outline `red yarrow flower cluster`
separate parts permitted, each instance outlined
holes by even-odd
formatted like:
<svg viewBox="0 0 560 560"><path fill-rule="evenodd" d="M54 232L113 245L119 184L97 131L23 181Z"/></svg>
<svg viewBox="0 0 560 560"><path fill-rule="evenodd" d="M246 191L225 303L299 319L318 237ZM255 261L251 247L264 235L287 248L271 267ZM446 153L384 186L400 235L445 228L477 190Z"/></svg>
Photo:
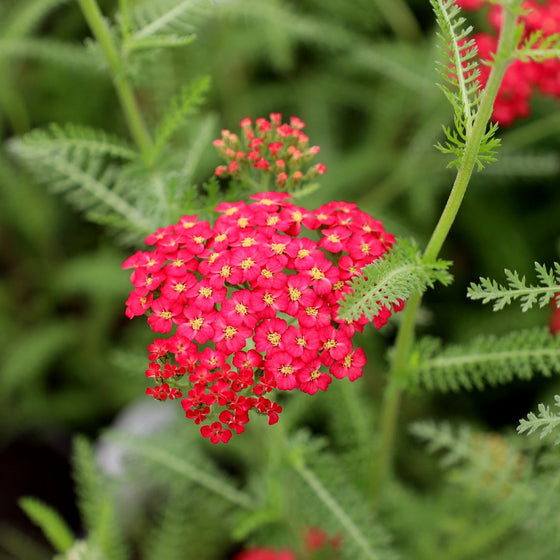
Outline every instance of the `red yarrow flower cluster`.
<svg viewBox="0 0 560 560"><path fill-rule="evenodd" d="M352 336L363 329L365 317L352 323L338 318L339 300L349 289L347 282L366 265L383 256L395 242L394 236L385 232L382 224L350 203L332 202L312 211L295 205L285 193L270 192L254 195L251 202L220 203L215 210L220 214L213 226L195 216L184 216L175 224L161 228L145 239L154 250L137 252L123 263L123 268L132 269L131 280L134 287L125 305L128 318L145 315L152 331L170 336L156 339L148 348L150 363L145 374L157 383L145 391L157 400L180 399L185 413L213 443L227 442L234 433L243 433L251 410L267 416L270 424L277 423L281 407L268 397L273 390L289 391L298 390L311 394L327 389L333 378L358 379L366 360L363 349L353 347ZM387 321L392 311L384 307L373 323L379 328Z"/></svg>
<svg viewBox="0 0 560 560"><path fill-rule="evenodd" d="M509 66L499 90L494 106L492 120L503 126L509 126L518 118L528 117L530 110L530 101L535 89L548 96L560 97L560 59L549 59L541 62L516 60ZM560 32L560 0L549 0L545 2L534 0L525 0L521 6L525 13L521 18L524 28L523 41L535 31L542 31L544 37ZM484 60L492 60L497 48L498 41L497 36L501 27L502 17L500 4L492 4L488 13L488 21L495 30L495 34L479 33L474 36L480 58ZM456 0L457 4L465 10L477 10L488 4L483 0ZM486 85L491 69L489 65L481 65L479 81L482 87Z"/></svg>
<svg viewBox="0 0 560 560"><path fill-rule="evenodd" d="M222 130L222 137L213 142L219 154L227 163L216 168L215 175L219 177L249 178L259 185L266 185L288 191L292 188L315 179L318 175L326 173L326 166L321 163L310 166L310 162L321 149L317 146L309 146L309 137L302 132L306 125L300 118L291 116L289 123L282 123L281 113L271 113L269 119L257 118L254 123L248 116L240 122L241 134L238 135L227 130Z"/></svg>

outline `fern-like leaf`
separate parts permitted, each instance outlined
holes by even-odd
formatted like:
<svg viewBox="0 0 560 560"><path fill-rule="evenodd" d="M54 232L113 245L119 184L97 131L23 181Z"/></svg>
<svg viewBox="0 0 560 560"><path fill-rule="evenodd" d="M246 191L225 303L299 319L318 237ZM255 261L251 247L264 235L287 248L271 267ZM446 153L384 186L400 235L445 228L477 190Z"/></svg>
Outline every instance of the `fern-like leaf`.
<svg viewBox="0 0 560 560"><path fill-rule="evenodd" d="M179 95L171 101L169 108L156 129L153 147L149 155L149 161L154 162L165 145L170 138L182 124L185 118L189 115L195 112L205 99L205 95L210 85L210 79L206 76L197 78L194 82L183 87Z"/></svg>
<svg viewBox="0 0 560 560"><path fill-rule="evenodd" d="M146 441L139 441L117 436L111 437L119 442L128 450L135 455L159 465L161 469L166 469L187 480L195 483L220 496L229 502L246 509L254 508L252 497L234 487L223 477L213 473L186 459L164 449L160 445Z"/></svg>
<svg viewBox="0 0 560 560"><path fill-rule="evenodd" d="M124 50L130 52L136 50L151 47L173 47L187 45L195 39L194 31L199 23L211 14L212 6L208 0L160 0L156 2L146 0L132 9L127 2L122 2L120 10L126 12L121 16L125 23L120 28L124 31L123 42Z"/></svg>
<svg viewBox="0 0 560 560"><path fill-rule="evenodd" d="M551 336L546 328L538 328L509 333L500 337L486 335L478 337L468 344L459 346L455 345L442 349L437 341L430 339L424 339L419 342L413 354L411 376L416 382L429 390L450 391L481 389L489 385L493 386L509 382L514 379L530 380L536 374L547 376L560 373L560 338Z"/></svg>
<svg viewBox="0 0 560 560"><path fill-rule="evenodd" d="M502 505L505 493L511 493L512 485L518 482L520 478L529 473L526 460L517 448L514 441L511 442L496 434L477 433L464 424L456 428L445 422L421 421L413 423L410 429L413 435L425 441L430 452L440 454L440 463L443 468L454 468L453 481L494 499ZM520 515L524 509L519 510Z"/></svg>
<svg viewBox="0 0 560 560"><path fill-rule="evenodd" d="M469 298L475 300L481 300L484 304L493 301L493 310L497 311L502 309L513 301L519 299L521 303L521 308L524 313L538 303L541 308L548 304L560 290L560 264L555 262L550 270L535 261L535 268L539 282L539 285L527 285L525 277L520 277L517 271L504 270L507 281L507 286L503 286L494 280L480 277L480 284L471 283L466 294ZM560 299L556 298L556 303L560 307Z"/></svg>
<svg viewBox="0 0 560 560"><path fill-rule="evenodd" d="M368 320L372 320L384 306L389 308L393 305L406 300L413 295L420 294L437 281L445 285L449 284L452 278L447 269L451 263L439 259L429 263L424 262L416 244L407 240L400 240L385 257L377 260L363 268L360 276L354 277L349 283L352 292L346 295L341 304L339 315L342 319L357 320L364 315Z"/></svg>
<svg viewBox="0 0 560 560"><path fill-rule="evenodd" d="M447 142L436 146L442 153L454 155L455 159L449 162L448 167L459 167L462 160L466 143L471 134L480 101L479 71L477 57L478 52L475 40L469 37L472 30L471 26L464 26L466 19L460 16L460 9L453 0L430 0L439 26L440 47L445 59L444 63L438 63L438 71L445 81L439 86L454 109L454 127L443 127ZM476 163L479 170L486 164L495 160L495 151L501 141L494 136L498 126L494 124L489 127L482 140L477 156Z"/></svg>
<svg viewBox="0 0 560 560"><path fill-rule="evenodd" d="M528 414L527 419L521 419L517 428L517 433L526 433L526 435L530 435L534 433L540 432L541 439L553 433L560 425L560 412L553 412L548 405L542 403L538 405L538 414L531 412ZM554 399L555 401L554 406L560 409L560 396L555 394ZM560 443L560 435L558 435L555 440L554 444L557 445Z"/></svg>
<svg viewBox="0 0 560 560"><path fill-rule="evenodd" d="M301 489L294 492L295 505L304 520L311 509L312 515L311 519L320 519L322 528L334 536L338 531L343 530L341 554L345 560L385 560L394 559L395 555L389 544L389 535L374 517L373 513L363 496L344 475L344 470L335 456L324 450L317 452L317 445L304 434L296 434L290 456L290 464L302 481ZM295 482L297 489L301 485Z"/></svg>
<svg viewBox="0 0 560 560"><path fill-rule="evenodd" d="M112 497L106 481L97 468L95 455L89 442L83 437L78 437L74 439L73 471L79 508L88 534L88 542L92 549L102 551L102 557L108 560L127 560L128 556L123 534L117 522L116 513Z"/></svg>
<svg viewBox="0 0 560 560"><path fill-rule="evenodd" d="M33 522L41 528L46 538L57 552L64 553L71 548L74 542L74 535L66 523L62 518L53 508L34 498L28 497L24 497L19 500L19 505Z"/></svg>
<svg viewBox="0 0 560 560"><path fill-rule="evenodd" d="M560 34L555 33L545 36L542 30L537 30L529 35L516 50L515 56L524 62L531 60L538 62L554 58L560 58Z"/></svg>
<svg viewBox="0 0 560 560"><path fill-rule="evenodd" d="M54 128L49 131L34 131L10 142L9 149L24 164L40 183L44 184L54 191L65 195L69 202L85 213L93 221L112 226L130 235L143 236L155 230L159 226L149 208L141 209L138 201L147 195L133 182L124 180L122 159L135 157L135 153L127 144L100 132L78 127Z"/></svg>

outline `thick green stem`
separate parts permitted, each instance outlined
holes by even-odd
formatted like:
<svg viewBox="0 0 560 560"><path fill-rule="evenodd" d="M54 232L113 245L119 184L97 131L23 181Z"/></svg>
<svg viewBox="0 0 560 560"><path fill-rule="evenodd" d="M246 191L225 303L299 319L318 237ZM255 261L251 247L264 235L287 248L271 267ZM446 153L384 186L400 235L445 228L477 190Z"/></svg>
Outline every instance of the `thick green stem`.
<svg viewBox="0 0 560 560"><path fill-rule="evenodd" d="M148 155L152 148L152 141L139 108L131 86L127 79L120 55L114 43L106 23L98 6L96 0L78 0L85 18L95 38L99 43L104 53L110 68L113 82L131 134L145 161L149 161Z"/></svg>
<svg viewBox="0 0 560 560"><path fill-rule="evenodd" d="M427 262L433 262L437 257L455 219L472 175L500 85L510 61L509 55L515 49L515 34L517 18L513 11L504 8L503 22L496 56L494 64L482 96L471 132L466 142L462 160L448 200L424 253L423 259ZM378 463L374 483L374 501L378 500L392 463L394 451L395 437L398 415L403 392L407 388L410 356L414 339L415 317L421 301L421 295L407 301L399 329L381 411Z"/></svg>

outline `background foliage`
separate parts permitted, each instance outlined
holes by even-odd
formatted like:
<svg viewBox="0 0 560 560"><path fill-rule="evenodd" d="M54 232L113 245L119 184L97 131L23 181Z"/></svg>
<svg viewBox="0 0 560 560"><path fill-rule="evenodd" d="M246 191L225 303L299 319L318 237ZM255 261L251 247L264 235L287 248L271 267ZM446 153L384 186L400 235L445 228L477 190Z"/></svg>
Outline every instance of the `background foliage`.
<svg viewBox="0 0 560 560"><path fill-rule="evenodd" d="M510 440L518 420L559 390L554 368L527 355L521 380L480 393L464 391L480 384L481 365L474 363L458 387L440 378L441 390L462 388L456 395L425 391L438 365L428 340L419 349L419 387L406 401L397 465L404 484L394 484L382 516L384 528L372 529L360 498L369 488L368 455L354 451L375 439L373 429L386 362L383 356L394 335L394 325L361 336L370 360L359 387L342 385L315 399L295 395L287 406L284 431L307 428L307 439L291 434L292 462L286 466L258 430L223 450L212 449L187 431L177 407L154 408L143 402L145 351L150 335L139 321L130 323L122 316L129 285L120 263L144 234L190 210L207 213L220 195L215 185L204 186L218 161L210 141L245 116L265 116L272 111L301 116L328 169L320 189L301 201L312 208L335 198L357 202L361 209L384 221L387 230L425 245L454 177L434 145L443 141L442 124L452 124L453 115L436 85L434 19L428 1L408 0L416 25L398 19L398 4L367 0L281 0L200 1L99 2L115 33L125 33L126 73L136 89L140 107L157 141L147 159L140 161L118 105L103 55L93 42L77 2L61 0L1 0L0 9L0 207L0 479L4 482L0 534L0 558L51 558L50 549L28 523L15 502L20 495L34 495L58 509L75 532L90 531L109 558L174 558L172 551L184 546L186 559L229 558L242 541L286 545L286 512L297 511L303 523L315 523L299 488L310 472L331 483L328 492L354 502L356 530L368 535L364 547L381 551L379 558L391 558L388 532L405 558L523 558L534 538L547 543L539 558L554 558L560 546L555 532L552 497L537 489L557 488L558 454L546 453L536 491L530 492L529 475ZM484 337L504 335L508 330L546 325L549 309L535 307L523 313L514 304L497 313L466 297L468 286L480 277L503 278L504 267L533 279L535 261L550 268L558 253L560 110L555 100L535 98L530 118L502 131L497 162L476 175L442 256L452 262L453 285L437 285L425 297L420 330L449 347L439 360L453 359L453 345L468 343L477 356ZM140 444L130 437L96 451L114 459L126 445L145 460L129 465L128 484L120 483L116 503L91 489L110 473L80 470L82 522L75 509L68 464L75 433L93 438L115 421L124 422L129 433L154 431L167 425L166 437ZM124 192L145 211L139 216L75 195L75 182L61 179L51 167L56 157L70 153L91 176ZM424 451L422 439L443 453L452 484L442 489L440 468ZM95 217L112 208L111 229L91 224L75 207ZM319 520L335 534L338 521L327 500ZM88 464L89 443L78 439L76 460ZM443 428L430 423L408 424L419 418L444 418L452 424ZM151 33L145 29L173 10L174 17ZM265 446L272 460L254 459L254 446ZM157 202L150 197L158 184L171 185ZM122 542L110 532L113 518L122 526ZM259 483L267 507L252 504ZM279 479L290 491L291 500L278 496ZM145 480L152 481L144 495L131 490ZM212 478L200 482L200 472L227 485L217 492ZM149 545L142 545L147 526L154 530ZM66 196L53 196L43 187L45 182ZM330 441L327 453L319 453L324 436ZM169 550L154 549L154 542L166 542ZM331 417L332 406L349 412ZM505 351L518 343L502 339ZM236 491L249 482L248 496ZM171 455L159 459L154 448ZM231 505L243 501L242 514ZM197 510L196 520L183 503ZM196 539L181 527L192 526ZM461 424L472 426L454 436Z"/></svg>

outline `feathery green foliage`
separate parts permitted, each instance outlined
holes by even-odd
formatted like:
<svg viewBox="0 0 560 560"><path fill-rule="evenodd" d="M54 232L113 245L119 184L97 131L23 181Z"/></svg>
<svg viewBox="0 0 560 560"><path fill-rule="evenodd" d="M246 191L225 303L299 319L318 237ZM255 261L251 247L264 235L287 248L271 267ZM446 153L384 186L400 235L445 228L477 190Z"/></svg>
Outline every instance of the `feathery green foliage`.
<svg viewBox="0 0 560 560"><path fill-rule="evenodd" d="M399 240L391 250L384 258L380 258L363 268L360 275L351 279L349 283L352 292L347 294L341 302L339 316L343 319L358 320L363 314L369 320L373 319L383 307L389 308L393 305L406 300L414 295L423 293L429 287L433 287L436 281L448 286L452 278L447 269L451 263L438 259L432 263L424 262L416 244L407 240Z"/></svg>
<svg viewBox="0 0 560 560"><path fill-rule="evenodd" d="M436 146L442 153L456 155L455 159L448 163L448 167L459 167L463 158L466 143L471 133L477 113L477 109L480 102L480 85L478 79L480 74L477 59L477 49L474 39L468 37L472 31L472 26L464 27L466 19L460 16L460 9L453 0L430 0L436 16L439 27L440 48L445 58L445 63L439 63L438 71L448 85L438 84L454 109L454 129L444 126L443 128L447 141L444 145L440 143ZM477 155L476 161L479 171L487 163L495 161L495 150L500 142L494 136L498 125L491 125L484 136Z"/></svg>
<svg viewBox="0 0 560 560"><path fill-rule="evenodd" d="M524 62L531 60L538 62L551 59L556 59L560 58L560 34L555 33L545 36L542 30L537 30L529 35L518 47L515 52L515 56Z"/></svg>
<svg viewBox="0 0 560 560"><path fill-rule="evenodd" d="M25 164L36 179L46 185L55 192L65 194L69 202L85 213L93 221L100 221L126 233L135 232L136 236L145 235L156 229L157 224L148 210L139 208L138 200L143 196L137 185L123 180L122 172L122 157L130 158L134 156L134 151L127 144L100 131L94 131L79 127L54 127L47 131L33 131L19 139L12 140L9 145L10 150Z"/></svg>
<svg viewBox="0 0 560 560"><path fill-rule="evenodd" d="M117 518L114 501L109 485L97 468L95 455L90 444L85 438L80 436L74 440L73 471L79 508L88 536L88 543L94 550L99 549L107 560L127 560L128 556L125 539Z"/></svg>
<svg viewBox="0 0 560 560"><path fill-rule="evenodd" d="M157 2L147 0L132 7L128 0L121 0L120 4L121 12L120 22L123 39L123 46L126 53L134 50L186 46L195 39L194 30L199 23L208 16L212 8L211 4L206 0L161 0Z"/></svg>
<svg viewBox="0 0 560 560"><path fill-rule="evenodd" d="M411 378L428 390L451 391L481 389L488 385L492 386L509 382L515 379L529 380L537 374L547 376L560 373L560 339L551 335L545 327L511 332L499 337L488 335L478 336L466 345L452 345L442 349L439 342L433 339L422 339L417 345L412 357Z"/></svg>
<svg viewBox="0 0 560 560"><path fill-rule="evenodd" d="M517 271L504 270L507 281L507 288L492 279L480 277L480 284L471 283L466 294L469 298L475 300L481 300L485 304L494 300L493 310L497 311L502 309L513 301L519 299L521 300L521 308L524 313L538 303L541 308L547 305L560 290L560 263L554 262L554 268L547 269L545 265L535 262L535 268L539 282L537 286L531 285L527 286L525 276L520 277ZM556 302L560 307L560 299Z"/></svg>
<svg viewBox="0 0 560 560"><path fill-rule="evenodd" d="M177 97L171 100L168 111L163 117L156 129L154 137L154 143L152 149L149 154L149 163L153 163L158 158L159 154L171 137L183 123L186 117L194 113L204 101L205 97L210 85L210 80L208 76L203 76L194 81L193 83L185 85Z"/></svg>
<svg viewBox="0 0 560 560"><path fill-rule="evenodd" d="M387 560L397 558L391 547L389 535L374 518L373 512L362 494L360 494L350 481L345 478L342 466L333 455L323 449L319 451L305 433L299 433L293 439L289 458L290 464L305 485L293 494L297 499L297 510L303 516L312 510L314 518L321 517L321 527L334 536L341 528L343 532L342 547L342 557L349 560Z"/></svg>
<svg viewBox="0 0 560 560"><path fill-rule="evenodd" d="M35 498L25 497L19 500L19 504L32 521L40 527L48 540L57 552L63 553L70 549L74 542L74 537L72 532L66 523L54 509Z"/></svg>
<svg viewBox="0 0 560 560"><path fill-rule="evenodd" d="M158 465L162 468L167 469L176 474L203 487L231 503L241 507L250 509L254 507L253 500L251 496L236 488L225 479L224 473L213 472L208 463L200 464L201 458L192 456L192 461L185 457L176 455L164 449L157 443L146 441L141 441L115 436L115 440L121 442L125 448L132 453Z"/></svg>
<svg viewBox="0 0 560 560"><path fill-rule="evenodd" d="M527 419L521 419L517 428L517 433L526 433L527 436L538 432L541 439L554 432L560 424L560 412L553 412L548 405L541 403L538 406L538 415L533 412L528 414ZM554 406L560 408L560 396L555 394L554 399L555 401ZM557 436L553 444L557 446L560 442L560 436Z"/></svg>

